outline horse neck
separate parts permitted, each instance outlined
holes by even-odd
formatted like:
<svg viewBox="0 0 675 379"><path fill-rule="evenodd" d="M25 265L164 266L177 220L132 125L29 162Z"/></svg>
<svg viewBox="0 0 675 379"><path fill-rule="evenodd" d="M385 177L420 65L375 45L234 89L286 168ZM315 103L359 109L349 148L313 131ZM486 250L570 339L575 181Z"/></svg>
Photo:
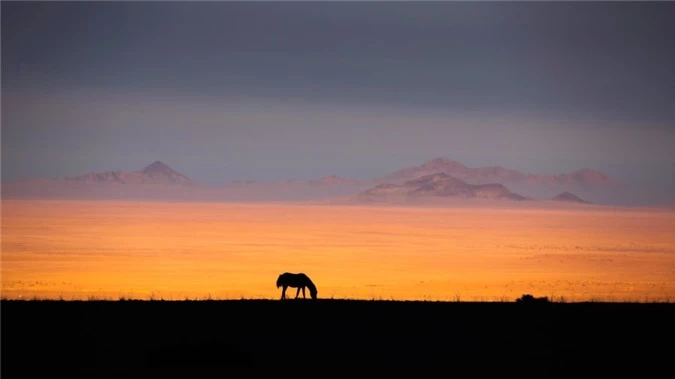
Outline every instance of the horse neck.
<svg viewBox="0 0 675 379"><path fill-rule="evenodd" d="M314 284L311 280L312 279L307 278L307 282L305 284L310 290L311 291L316 291L316 286Z"/></svg>

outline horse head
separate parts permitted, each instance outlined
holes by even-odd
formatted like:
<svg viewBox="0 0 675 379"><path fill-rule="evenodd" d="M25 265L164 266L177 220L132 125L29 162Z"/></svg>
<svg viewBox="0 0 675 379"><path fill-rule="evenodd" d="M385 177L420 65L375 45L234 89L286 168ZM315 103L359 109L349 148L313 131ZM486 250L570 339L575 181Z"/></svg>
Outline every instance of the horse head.
<svg viewBox="0 0 675 379"><path fill-rule="evenodd" d="M280 275L277 280L276 283L276 287L279 288L282 284L282 275Z"/></svg>

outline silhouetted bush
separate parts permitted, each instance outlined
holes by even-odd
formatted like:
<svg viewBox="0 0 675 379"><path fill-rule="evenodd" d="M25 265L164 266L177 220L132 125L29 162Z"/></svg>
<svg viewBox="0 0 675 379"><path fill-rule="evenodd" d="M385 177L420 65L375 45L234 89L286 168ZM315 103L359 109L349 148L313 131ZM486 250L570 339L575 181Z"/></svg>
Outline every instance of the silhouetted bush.
<svg viewBox="0 0 675 379"><path fill-rule="evenodd" d="M534 297L533 295L529 294L525 294L520 297L520 298L516 299L516 302L523 303L548 303L549 301L548 297Z"/></svg>

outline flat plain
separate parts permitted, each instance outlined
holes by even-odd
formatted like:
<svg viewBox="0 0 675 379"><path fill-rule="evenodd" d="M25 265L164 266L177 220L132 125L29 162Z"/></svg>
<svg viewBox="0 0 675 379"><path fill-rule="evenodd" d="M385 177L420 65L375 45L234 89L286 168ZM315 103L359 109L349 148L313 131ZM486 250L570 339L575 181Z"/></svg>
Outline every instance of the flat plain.
<svg viewBox="0 0 675 379"><path fill-rule="evenodd" d="M246 203L119 201L2 200L2 296L6 299L32 298L49 299L278 299L281 291L275 287L276 276L285 271L307 273L318 286L320 299L511 301L525 293L566 301L650 302L675 300L675 210L659 209L561 205L513 206L477 202L436 207L337 205L301 203Z"/></svg>
<svg viewBox="0 0 675 379"><path fill-rule="evenodd" d="M604 374L634 370L644 377L659 377L672 366L675 308L675 303L563 303L384 301L320 299L316 300L76 301L2 300L2 378L68 377L104 378L217 378L278 372L332 376L338 371L384 373L405 371L422 376L431 376L443 371L476 374L496 372L537 377L558 377L582 372Z"/></svg>

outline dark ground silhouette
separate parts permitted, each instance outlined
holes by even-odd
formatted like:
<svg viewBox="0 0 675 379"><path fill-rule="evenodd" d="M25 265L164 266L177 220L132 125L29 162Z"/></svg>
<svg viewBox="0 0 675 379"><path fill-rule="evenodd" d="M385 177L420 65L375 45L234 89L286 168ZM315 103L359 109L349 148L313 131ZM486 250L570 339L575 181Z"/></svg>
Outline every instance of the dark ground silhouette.
<svg viewBox="0 0 675 379"><path fill-rule="evenodd" d="M588 373L588 367L599 369L605 374L616 368L638 367L642 370L669 367L672 358L675 323L675 304L645 304L520 302L500 303L301 300L184 301L2 301L2 375L3 379L27 377L47 368L49 377L84 375L89 378L214 377L223 378L245 372L249 375L268 371L283 376L285 371L307 370L313 378L344 369L371 370L375 373L396 372L402 368L413 369L418 373L437 370L449 376L470 370L471 376L495 369L501 374L529 372L538 377L554 376L563 371Z"/></svg>

